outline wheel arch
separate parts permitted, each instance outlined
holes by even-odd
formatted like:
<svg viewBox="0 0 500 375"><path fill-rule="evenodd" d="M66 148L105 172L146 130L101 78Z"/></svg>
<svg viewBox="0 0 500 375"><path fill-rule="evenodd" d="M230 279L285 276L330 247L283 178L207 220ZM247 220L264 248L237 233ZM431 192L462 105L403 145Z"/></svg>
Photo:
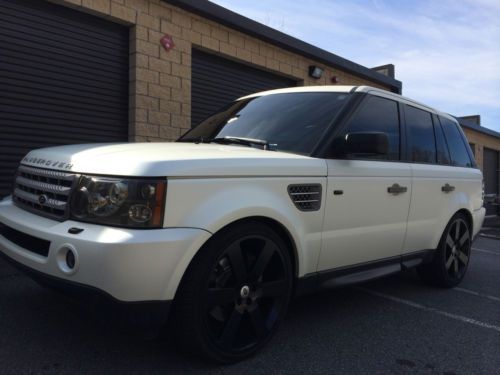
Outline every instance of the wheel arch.
<svg viewBox="0 0 500 375"><path fill-rule="evenodd" d="M464 208L463 208L459 210L452 216L452 217L460 213L465 215L463 216L465 216L467 220L467 224L469 225L469 230L471 231L471 235L472 237L473 225L473 217L470 211Z"/></svg>
<svg viewBox="0 0 500 375"><path fill-rule="evenodd" d="M182 271L182 275L179 280L175 288L175 295L176 295L183 281L191 266L194 262L197 256L204 250L217 234L234 226L247 222L256 222L261 223L271 228L285 243L290 256L292 268L294 288L299 274L299 257L297 245L291 233L284 225L275 219L264 216L250 216L238 219L227 224L220 228L207 239L199 248Z"/></svg>

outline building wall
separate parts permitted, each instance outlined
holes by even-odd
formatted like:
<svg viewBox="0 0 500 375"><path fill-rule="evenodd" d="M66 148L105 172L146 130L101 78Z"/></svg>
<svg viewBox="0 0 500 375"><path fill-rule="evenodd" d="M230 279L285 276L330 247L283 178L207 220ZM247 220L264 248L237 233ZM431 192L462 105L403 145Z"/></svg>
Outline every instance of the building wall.
<svg viewBox="0 0 500 375"><path fill-rule="evenodd" d="M462 127L470 143L474 145L474 152L477 164L482 171L483 169L483 153L485 147L493 150L500 151L500 139L496 137L481 133L468 128Z"/></svg>
<svg viewBox="0 0 500 375"><path fill-rule="evenodd" d="M378 84L314 61L226 27L212 21L185 11L160 0L49 0L55 3L71 7L125 24L130 26L130 66L129 139L133 141L149 141L174 140L190 128L191 120L191 49L195 47L295 79L302 85L320 85L329 84L330 77L337 76L338 84L359 85L368 85L388 89ZM308 66L314 64L324 67L325 71L321 79L315 80L308 77ZM166 34L172 35L176 47L168 52L160 45L160 38Z"/></svg>

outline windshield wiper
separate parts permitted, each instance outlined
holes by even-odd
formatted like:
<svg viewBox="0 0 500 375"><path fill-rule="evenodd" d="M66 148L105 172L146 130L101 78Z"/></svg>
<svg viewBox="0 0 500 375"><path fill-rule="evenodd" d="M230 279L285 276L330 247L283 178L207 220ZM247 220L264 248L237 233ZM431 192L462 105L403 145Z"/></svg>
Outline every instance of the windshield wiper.
<svg viewBox="0 0 500 375"><path fill-rule="evenodd" d="M277 146L276 144L269 144L269 142L265 140L249 138L241 137L229 136L223 137L215 138L207 140L210 144L211 142L215 143L226 144L238 144L250 146L254 145L258 145L263 146L263 150L276 150Z"/></svg>

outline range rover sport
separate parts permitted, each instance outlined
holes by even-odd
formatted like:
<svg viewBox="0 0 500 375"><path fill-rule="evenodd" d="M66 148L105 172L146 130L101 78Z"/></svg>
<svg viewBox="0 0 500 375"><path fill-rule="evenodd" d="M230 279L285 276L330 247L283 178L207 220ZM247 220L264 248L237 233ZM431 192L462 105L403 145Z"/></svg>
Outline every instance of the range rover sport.
<svg viewBox="0 0 500 375"><path fill-rule="evenodd" d="M398 95L370 87L334 86L330 87L306 87L269 91L248 96L231 103L182 136L176 143L91 144L54 147L31 151L20 163L11 196L0 202L0 254L38 280L73 290L83 290L126 306L133 306L137 313L149 311L148 319L162 325L169 318L181 345L217 362L236 362L260 350L271 338L285 315L291 297L326 287L359 282L415 267L424 282L443 287L454 287L464 278L471 254L471 244L484 219L482 177L464 135L453 117Z"/></svg>

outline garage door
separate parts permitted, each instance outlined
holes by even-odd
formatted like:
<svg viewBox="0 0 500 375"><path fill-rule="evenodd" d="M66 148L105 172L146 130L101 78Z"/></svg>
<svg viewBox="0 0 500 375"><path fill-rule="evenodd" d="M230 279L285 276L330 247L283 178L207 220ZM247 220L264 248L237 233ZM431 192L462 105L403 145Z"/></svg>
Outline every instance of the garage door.
<svg viewBox="0 0 500 375"><path fill-rule="evenodd" d="M126 141L128 136L128 29L120 25L71 9L38 0L0 0L0 197L9 193L17 162L31 149L61 144L95 142Z"/></svg>
<svg viewBox="0 0 500 375"><path fill-rule="evenodd" d="M499 152L488 148L483 148L483 175L485 187L485 194L493 194L497 195L500 193L499 190L500 179L499 172L500 167L499 164ZM495 206L487 205L487 214L492 214L496 212Z"/></svg>
<svg viewBox="0 0 500 375"><path fill-rule="evenodd" d="M296 81L239 63L194 49L192 57L192 118L191 125L195 126L216 111L233 100L245 95L265 90L287 87L296 86Z"/></svg>

